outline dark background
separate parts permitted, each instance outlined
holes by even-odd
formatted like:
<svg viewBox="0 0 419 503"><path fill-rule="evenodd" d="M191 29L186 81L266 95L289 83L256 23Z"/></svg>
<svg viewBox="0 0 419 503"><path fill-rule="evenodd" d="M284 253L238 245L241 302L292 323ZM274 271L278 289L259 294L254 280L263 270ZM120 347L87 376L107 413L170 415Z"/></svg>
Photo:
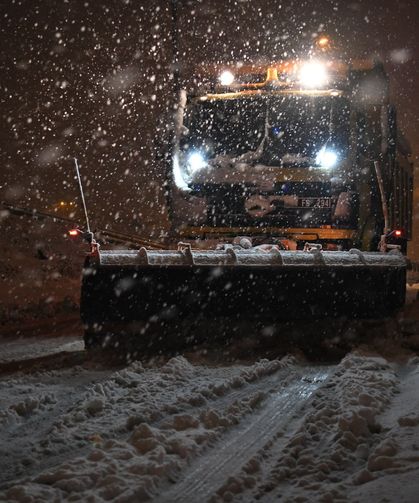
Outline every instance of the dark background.
<svg viewBox="0 0 419 503"><path fill-rule="evenodd" d="M0 200L16 205L52 211L60 200L79 200L71 157L78 157L87 190L87 198L93 226L108 227L121 232L136 232L157 238L167 227L162 186L163 182L161 165L155 161L153 141L159 116L170 111L173 81L170 2L161 0L154 2L122 0L86 1L25 0L2 2L0 6L1 32L1 117ZM326 31L346 58L379 57L384 61L390 76L392 97L397 106L400 126L410 140L416 158L419 152L418 124L419 112L418 56L419 38L415 30L419 16L418 0L343 1L321 0L311 1L273 0L243 1L178 0L181 73L186 77L196 64L207 61L243 60L248 57L276 58L304 54L317 34ZM419 195L416 190L415 227L419 236ZM415 237L411 252L419 257L419 238Z"/></svg>

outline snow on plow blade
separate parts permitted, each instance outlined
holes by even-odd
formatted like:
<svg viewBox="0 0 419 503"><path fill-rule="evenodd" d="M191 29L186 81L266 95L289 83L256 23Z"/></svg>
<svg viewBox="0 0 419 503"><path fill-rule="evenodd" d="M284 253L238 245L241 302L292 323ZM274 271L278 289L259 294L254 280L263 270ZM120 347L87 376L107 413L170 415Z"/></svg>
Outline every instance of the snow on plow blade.
<svg viewBox="0 0 419 503"><path fill-rule="evenodd" d="M229 248L225 250L193 251L187 248L180 251L164 250L101 251L87 257L83 274L81 300L81 315L87 333L101 337L111 334L135 333L140 338L146 338L149 327L179 326L184 319L208 321L220 320L257 321L267 325L280 321L344 317L357 318L377 318L389 315L404 304L406 279L406 260L400 253L363 253L355 249L348 252L298 251L280 251L274 248L270 252ZM221 321L218 330L223 330Z"/></svg>

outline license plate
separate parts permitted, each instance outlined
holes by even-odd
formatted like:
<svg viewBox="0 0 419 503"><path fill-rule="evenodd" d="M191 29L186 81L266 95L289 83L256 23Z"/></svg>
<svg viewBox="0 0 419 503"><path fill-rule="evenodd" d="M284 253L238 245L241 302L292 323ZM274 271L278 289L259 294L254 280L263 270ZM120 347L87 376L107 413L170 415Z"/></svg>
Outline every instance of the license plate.
<svg viewBox="0 0 419 503"><path fill-rule="evenodd" d="M307 198L299 198L298 201L298 205L299 207L310 208L331 208L331 198L321 198L309 197Z"/></svg>

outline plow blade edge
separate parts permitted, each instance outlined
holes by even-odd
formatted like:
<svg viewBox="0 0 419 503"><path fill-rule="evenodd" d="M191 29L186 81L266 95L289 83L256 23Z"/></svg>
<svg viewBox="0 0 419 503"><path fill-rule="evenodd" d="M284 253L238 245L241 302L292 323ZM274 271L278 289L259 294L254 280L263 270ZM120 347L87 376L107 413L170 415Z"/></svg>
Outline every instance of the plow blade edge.
<svg viewBox="0 0 419 503"><path fill-rule="evenodd" d="M352 318L378 318L387 316L405 304L406 262L401 254L362 253L357 250L346 252L324 252L316 250L310 252L235 250L192 251L148 250L143 249L139 251L102 251L87 257L83 273L81 299L81 315L87 334L103 337L107 335L131 333L145 339L150 328L181 326L184 320L200 321L229 320L233 322L257 321L264 325L270 325L278 321L345 317ZM220 321L219 330L224 329Z"/></svg>

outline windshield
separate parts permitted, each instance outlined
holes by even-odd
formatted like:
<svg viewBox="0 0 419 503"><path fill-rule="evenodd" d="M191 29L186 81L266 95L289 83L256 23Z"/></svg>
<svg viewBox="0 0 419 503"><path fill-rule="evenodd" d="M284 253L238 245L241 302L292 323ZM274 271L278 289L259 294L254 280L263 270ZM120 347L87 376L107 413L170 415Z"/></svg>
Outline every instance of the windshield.
<svg viewBox="0 0 419 503"><path fill-rule="evenodd" d="M208 159L223 155L235 158L250 151L260 151L256 161L268 165L310 162L324 145L330 142L340 150L347 148L349 124L349 107L347 101L340 97L274 96L265 96L194 103L188 108L184 124L187 128L181 147L183 151L198 150Z"/></svg>

